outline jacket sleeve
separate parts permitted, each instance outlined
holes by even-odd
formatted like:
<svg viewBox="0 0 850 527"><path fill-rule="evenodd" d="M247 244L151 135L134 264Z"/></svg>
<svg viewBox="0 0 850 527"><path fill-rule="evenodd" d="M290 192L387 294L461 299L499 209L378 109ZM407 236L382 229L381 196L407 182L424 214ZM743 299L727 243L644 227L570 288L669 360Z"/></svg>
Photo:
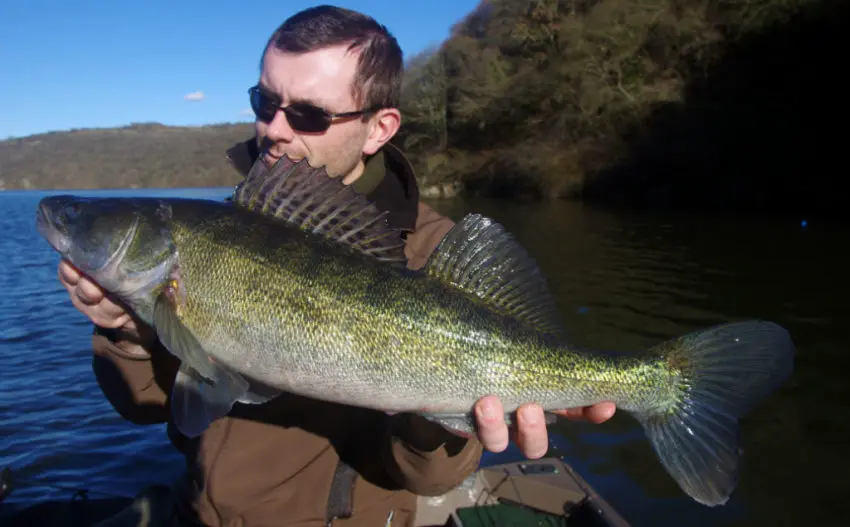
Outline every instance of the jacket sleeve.
<svg viewBox="0 0 850 527"><path fill-rule="evenodd" d="M179 364L179 360L170 355L158 341L146 348L139 344L119 337L116 332L96 327L93 339L93 369L98 383L107 399L122 417L136 424L152 424L166 422L168 417L167 401Z"/></svg>
<svg viewBox="0 0 850 527"><path fill-rule="evenodd" d="M447 431L440 425L432 422L421 416L411 413L395 414L389 421L384 440L384 465L393 479L402 487L417 495L426 496L436 496L444 494L456 487L478 468L484 447L476 437L463 438Z"/></svg>
<svg viewBox="0 0 850 527"><path fill-rule="evenodd" d="M441 495L453 489L478 468L483 451L480 441L476 437L464 438L447 431L443 427L415 414L398 414L389 419L384 440L384 463L393 478L399 485L416 494L426 496ZM439 214L427 205L419 203L416 230L408 236L406 247L409 268L418 269L422 267L445 234L453 227L454 223L448 218Z"/></svg>
<svg viewBox="0 0 850 527"><path fill-rule="evenodd" d="M445 235L455 225L452 220L439 214L430 207L420 202L418 206L418 212L415 230L408 236L405 248L405 253L408 259L408 267L412 269L419 269L424 266L433 251Z"/></svg>

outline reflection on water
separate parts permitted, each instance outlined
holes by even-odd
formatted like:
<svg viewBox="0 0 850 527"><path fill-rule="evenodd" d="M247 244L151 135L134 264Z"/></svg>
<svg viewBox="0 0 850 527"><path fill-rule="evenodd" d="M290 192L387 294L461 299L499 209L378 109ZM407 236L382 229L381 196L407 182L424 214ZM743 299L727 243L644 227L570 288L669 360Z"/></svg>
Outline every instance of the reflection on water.
<svg viewBox="0 0 850 527"><path fill-rule="evenodd" d="M466 212L483 212L502 222L531 252L547 276L572 339L579 345L622 351L640 351L664 339L719 322L749 318L771 319L789 329L798 347L795 375L783 389L749 416L742 425L745 462L739 489L726 507L708 509L686 499L660 465L635 422L623 413L601 426L560 422L552 439L553 453L564 457L635 525L791 525L803 522L826 525L843 523L848 455L844 453L848 425L839 416L849 392L843 380L850 338L838 326L849 314L841 293L850 291L838 255L840 242L850 239L847 227L747 219L725 219L608 212L569 203L538 204L451 200L431 203L439 210L456 219ZM90 368L90 325L70 304L56 277L57 257L33 229L35 205L44 192L0 192L0 256L6 267L0 278L0 464L11 465L21 476L43 484L24 486L11 496L13 501L71 497L66 493L43 485L62 485L127 496L152 481L167 481L181 469L181 461L168 444L162 427L136 427L121 420L103 399ZM220 198L228 191L212 189L200 191L148 190L144 194L191 195ZM488 455L485 464L519 457L514 448L500 455Z"/></svg>

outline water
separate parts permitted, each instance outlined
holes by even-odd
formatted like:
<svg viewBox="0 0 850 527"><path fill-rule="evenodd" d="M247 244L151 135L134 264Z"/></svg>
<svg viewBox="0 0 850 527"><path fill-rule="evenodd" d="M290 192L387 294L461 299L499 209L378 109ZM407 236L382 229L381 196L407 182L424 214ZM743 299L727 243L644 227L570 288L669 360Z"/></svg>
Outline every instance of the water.
<svg viewBox="0 0 850 527"><path fill-rule="evenodd" d="M670 526L842 524L847 513L848 421L840 417L849 389L844 381L850 338L840 325L848 318L846 260L839 255L850 228L811 221L783 221L605 212L570 203L532 204L453 200L432 203L454 219L469 211L480 211L502 221L533 254L548 277L571 335L578 344L620 350L639 350L670 337L719 322L749 318L770 319L788 328L798 347L795 375L790 382L746 419L742 428L745 463L740 485L727 506L708 509L685 498L659 464L633 420L622 412L603 426L566 422L557 425L550 454L562 456L635 526ZM56 278L57 256L34 231L34 209L43 192L0 192L0 256L6 267L0 276L0 466L11 466L22 484L3 505L72 497L69 488L87 488L93 495L129 495L154 482L167 483L181 471L182 459L167 442L163 426L138 427L122 420L104 400L91 372L90 323L72 307ZM227 189L198 190L86 191L90 194L188 195L220 198ZM487 455L484 464L519 458L516 448L499 455Z"/></svg>

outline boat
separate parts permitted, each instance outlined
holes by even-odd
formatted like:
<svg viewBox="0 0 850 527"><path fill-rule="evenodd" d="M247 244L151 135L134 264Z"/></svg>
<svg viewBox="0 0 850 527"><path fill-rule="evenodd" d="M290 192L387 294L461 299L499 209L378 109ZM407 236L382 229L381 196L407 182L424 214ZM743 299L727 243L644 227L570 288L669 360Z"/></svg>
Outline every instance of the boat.
<svg viewBox="0 0 850 527"><path fill-rule="evenodd" d="M419 497L415 523L416 527L482 527L497 526L630 527L629 523L570 466L559 458L552 457L535 460L497 464L480 468L465 481L447 494L434 497ZM20 509L5 509L0 502L0 525L7 527L50 526L60 517L59 526L89 526L124 509L132 502L132 498L88 498L85 491L79 490L69 500L40 503ZM11 472L6 471L0 479L0 500L11 492Z"/></svg>
<svg viewBox="0 0 850 527"><path fill-rule="evenodd" d="M555 457L492 465L480 468L462 484L445 495L437 497L419 497L415 522L416 527L547 526L592 527L630 527L629 523L570 466L560 459Z"/></svg>

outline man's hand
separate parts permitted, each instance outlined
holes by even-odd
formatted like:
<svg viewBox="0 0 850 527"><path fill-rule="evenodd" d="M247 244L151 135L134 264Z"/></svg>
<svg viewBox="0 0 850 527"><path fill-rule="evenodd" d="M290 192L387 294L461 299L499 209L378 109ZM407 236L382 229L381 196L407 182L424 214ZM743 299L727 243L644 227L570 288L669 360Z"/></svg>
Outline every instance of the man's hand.
<svg viewBox="0 0 850 527"><path fill-rule="evenodd" d="M120 329L130 335L138 336L138 328L130 315L126 312L124 308L116 304L106 297L103 290L96 284L84 276L68 262L64 260L59 264L58 273L60 282L69 293L71 301L76 308L91 320L94 324L104 328L115 329Z"/></svg>
<svg viewBox="0 0 850 527"><path fill-rule="evenodd" d="M544 413L542 407L536 404L527 404L517 408L516 419L515 440L523 454L530 459L538 459L548 451L549 445ZM509 431L504 419L504 409L497 396L485 396L477 402L474 409L478 428L478 436L484 448L492 452L501 452L507 448L510 437ZM616 408L612 402L602 402L592 406L569 409L553 412L571 419L587 421L598 424L608 420L614 415Z"/></svg>

